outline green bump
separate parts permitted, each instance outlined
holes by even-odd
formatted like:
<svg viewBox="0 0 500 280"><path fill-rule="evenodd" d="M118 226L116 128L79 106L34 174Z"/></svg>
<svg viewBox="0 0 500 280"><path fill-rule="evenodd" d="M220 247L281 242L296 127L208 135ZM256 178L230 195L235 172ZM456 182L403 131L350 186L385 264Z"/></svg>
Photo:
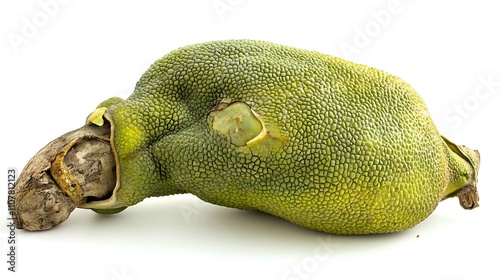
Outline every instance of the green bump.
<svg viewBox="0 0 500 280"><path fill-rule="evenodd" d="M261 132L263 128L262 124L255 115L248 104L241 102L235 102L226 106L225 104L220 106L210 113L209 118L211 123L212 129L224 137L233 144L239 147L245 146L248 142L258 136Z"/></svg>

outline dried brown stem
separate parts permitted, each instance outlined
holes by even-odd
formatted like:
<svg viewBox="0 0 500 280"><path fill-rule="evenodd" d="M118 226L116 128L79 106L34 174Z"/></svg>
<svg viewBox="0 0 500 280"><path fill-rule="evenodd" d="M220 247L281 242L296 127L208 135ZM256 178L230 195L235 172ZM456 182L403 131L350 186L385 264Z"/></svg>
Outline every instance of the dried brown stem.
<svg viewBox="0 0 500 280"><path fill-rule="evenodd" d="M52 141L38 152L28 163L20 175L15 187L14 199L15 203L13 214L13 218L17 228L22 228L28 230L44 230L49 229L65 221L73 210L88 199L99 199L106 198L112 191L116 181L115 168L115 161L111 150L110 139L110 126L108 122L101 126L97 126L93 124L88 124L76 130L67 133ZM77 184L81 191L74 191Z"/></svg>

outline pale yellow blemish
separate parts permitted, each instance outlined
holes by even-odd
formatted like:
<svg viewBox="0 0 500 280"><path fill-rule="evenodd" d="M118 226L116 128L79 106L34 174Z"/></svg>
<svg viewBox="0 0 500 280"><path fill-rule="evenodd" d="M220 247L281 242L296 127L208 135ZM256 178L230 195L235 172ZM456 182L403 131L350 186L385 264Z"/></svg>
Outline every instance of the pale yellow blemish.
<svg viewBox="0 0 500 280"><path fill-rule="evenodd" d="M104 120L103 116L107 109L106 107L100 107L93 111L87 118L86 123L92 123L98 126L100 126L104 125Z"/></svg>

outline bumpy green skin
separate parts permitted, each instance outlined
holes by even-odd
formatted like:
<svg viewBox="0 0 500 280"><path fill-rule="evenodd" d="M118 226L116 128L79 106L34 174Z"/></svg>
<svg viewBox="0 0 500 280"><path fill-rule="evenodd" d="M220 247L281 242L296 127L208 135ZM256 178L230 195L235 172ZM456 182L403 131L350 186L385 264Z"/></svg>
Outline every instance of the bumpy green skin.
<svg viewBox="0 0 500 280"><path fill-rule="evenodd" d="M148 197L190 192L204 200L215 204L243 209L255 209L281 217L303 227L335 234L362 234L400 231L412 227L426 218L435 208L449 185L463 186L469 178L453 177L457 171L449 169L451 159L466 176L469 171L460 158L454 158L435 127L421 98L408 84L396 77L375 69L319 53L264 42L240 40L212 42L185 47L172 52L154 63L139 81L133 94L126 100L113 99L105 104L115 126L114 142L121 170L120 187L114 208L133 205ZM243 102L249 105L268 130L267 136L246 146L238 146L212 128L208 115L219 103Z"/></svg>

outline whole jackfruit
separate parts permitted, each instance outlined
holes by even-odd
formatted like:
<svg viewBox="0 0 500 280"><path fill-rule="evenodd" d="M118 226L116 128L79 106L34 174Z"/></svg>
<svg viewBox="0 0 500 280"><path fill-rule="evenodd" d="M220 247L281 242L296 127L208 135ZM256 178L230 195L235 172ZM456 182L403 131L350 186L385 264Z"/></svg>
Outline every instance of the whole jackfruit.
<svg viewBox="0 0 500 280"><path fill-rule="evenodd" d="M97 213L116 213L149 197L185 193L191 193L210 203L242 209L254 209L275 215L307 228L334 234L364 234L394 232L413 227L430 215L441 200L458 195L463 207L469 209L479 206L476 186L479 163L479 152L454 144L439 134L422 99L412 87L401 79L379 70L320 53L259 41L233 40L202 43L178 49L155 62L143 75L129 99L112 98L100 104L88 118L85 126L56 140L34 157L21 176L16 187L16 225L29 230L48 229L65 220L74 207L94 209ZM91 168L74 170L83 161L77 146L91 138L102 151L91 155L97 158L88 167L108 163L107 171ZM52 199L52 204L43 208L30 202L35 198L39 201ZM99 196L95 194L96 184L92 177L103 181ZM33 175L35 169L47 179L35 181ZM40 157L44 159L43 167L31 167Z"/></svg>

